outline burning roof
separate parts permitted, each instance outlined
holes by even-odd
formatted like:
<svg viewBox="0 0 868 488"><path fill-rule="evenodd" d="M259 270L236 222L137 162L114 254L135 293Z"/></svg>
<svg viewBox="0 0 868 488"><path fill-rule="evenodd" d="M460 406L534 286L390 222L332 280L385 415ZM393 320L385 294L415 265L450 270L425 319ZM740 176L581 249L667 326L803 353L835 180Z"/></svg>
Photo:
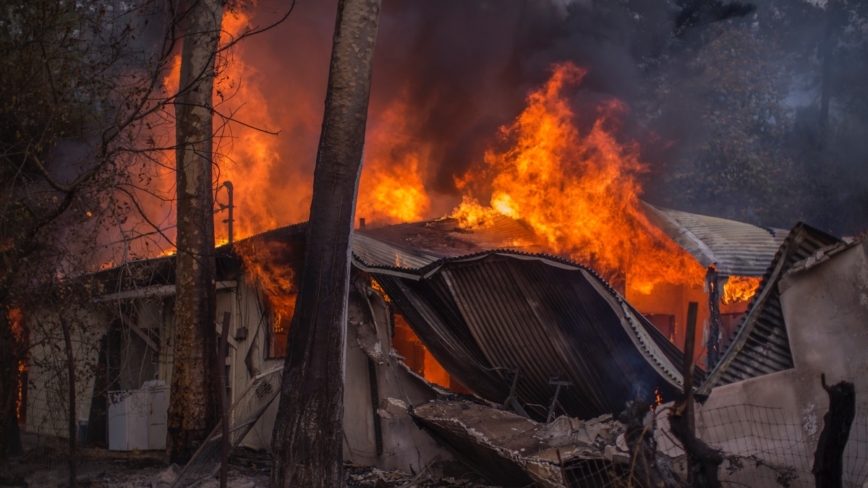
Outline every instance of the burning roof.
<svg viewBox="0 0 868 488"><path fill-rule="evenodd" d="M681 352L617 292L591 269L558 257L507 250L488 250L462 256L437 257L433 252L381 241L361 231L354 242L354 264L374 276L428 349L453 377L484 398L504 403L513 395L534 417L545 418L559 380L571 383L558 397L560 411L585 419L621 410L626 402L639 395L653 401L656 392L665 399L672 399L681 386ZM410 242L425 242L442 222L407 225L401 231ZM468 248L469 244L460 244L439 252ZM400 266L385 258L396 253ZM520 377L512 390L515 370ZM365 258L380 258L379 262L369 263Z"/></svg>

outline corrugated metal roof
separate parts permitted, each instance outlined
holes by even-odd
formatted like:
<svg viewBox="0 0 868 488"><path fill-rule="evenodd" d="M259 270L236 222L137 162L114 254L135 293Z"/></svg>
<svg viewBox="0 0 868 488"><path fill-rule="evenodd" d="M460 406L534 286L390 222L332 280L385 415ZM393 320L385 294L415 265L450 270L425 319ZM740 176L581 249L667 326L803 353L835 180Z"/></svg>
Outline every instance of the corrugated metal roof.
<svg viewBox="0 0 868 488"><path fill-rule="evenodd" d="M387 266L399 268L420 268L440 258L460 256L491 249L510 249L534 252L542 252L543 248L535 243L536 237L533 231L523 222L504 216L498 216L489 220L486 225L469 230L460 228L456 219L448 218L374 228L357 229L354 234L356 240L353 246L353 252L366 263L373 266Z"/></svg>
<svg viewBox="0 0 868 488"><path fill-rule="evenodd" d="M374 275L424 344L447 371L460 382L481 396L502 403L509 394L511 376L506 370L520 369L517 398L538 417L543 417L556 389L548 381L555 374L573 385L560 393L559 402L568 415L586 418L621 410L626 402L639 394L652 400L656 388L665 399L671 399L680 389L681 353L657 329L625 302L621 296L589 268L552 256L527 254L509 250L497 250L438 260L419 270L397 269L393 266L377 267L355 261Z"/></svg>
<svg viewBox="0 0 868 488"><path fill-rule="evenodd" d="M383 266L392 266L398 268L420 268L435 261L444 256L421 250L375 239L357 231L353 236L353 253L365 262Z"/></svg>
<svg viewBox="0 0 868 488"><path fill-rule="evenodd" d="M736 221L661 208L644 203L649 220L693 256L706 268L714 263L720 275L761 277L787 234L786 230L764 228Z"/></svg>
<svg viewBox="0 0 868 488"><path fill-rule="evenodd" d="M823 247L840 243L840 239L799 222L784 240L763 277L757 292L754 296L730 344L718 364L700 388L700 394L709 394L713 387L792 368L793 362L781 306L778 281L793 265L807 258Z"/></svg>

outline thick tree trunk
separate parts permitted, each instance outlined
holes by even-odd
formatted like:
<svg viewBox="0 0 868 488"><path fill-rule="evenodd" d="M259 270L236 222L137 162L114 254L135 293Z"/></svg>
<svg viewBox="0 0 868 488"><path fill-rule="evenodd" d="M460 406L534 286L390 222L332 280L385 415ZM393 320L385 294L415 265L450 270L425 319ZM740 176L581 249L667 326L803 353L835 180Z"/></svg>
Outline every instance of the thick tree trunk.
<svg viewBox="0 0 868 488"><path fill-rule="evenodd" d="M180 94L175 105L176 118L177 250L177 285L174 357L168 425L169 438L168 445L172 462L184 464L215 424L218 417L218 404L213 372L217 364L215 274L212 175L212 101L215 61L225 0L191 0L185 28L180 79Z"/></svg>
<svg viewBox="0 0 868 488"><path fill-rule="evenodd" d="M373 57L381 0L340 0L338 9L323 125L317 158L304 264L297 305L290 329L280 401L272 444L275 458L271 481L272 487L337 487L345 485L342 462L342 432L345 341L351 236L364 141Z"/></svg>

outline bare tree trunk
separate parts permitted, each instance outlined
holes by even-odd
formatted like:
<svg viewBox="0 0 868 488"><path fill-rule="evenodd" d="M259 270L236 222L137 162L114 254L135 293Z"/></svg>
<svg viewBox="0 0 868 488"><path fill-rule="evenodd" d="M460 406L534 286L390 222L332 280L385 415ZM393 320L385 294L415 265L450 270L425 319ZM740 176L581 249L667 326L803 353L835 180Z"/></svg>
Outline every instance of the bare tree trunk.
<svg viewBox="0 0 868 488"><path fill-rule="evenodd" d="M274 462L271 481L272 487L345 487L342 462L342 432L345 343L351 236L364 141L375 40L377 36L380 0L339 0L323 125L317 158L304 264L297 305L290 329L280 401L273 438Z"/></svg>
<svg viewBox="0 0 868 488"><path fill-rule="evenodd" d="M218 404L213 372L216 366L216 310L212 172L212 98L216 56L225 0L190 0L186 21L180 80L180 94L175 104L176 120L177 248L177 285L174 357L168 425L168 446L172 462L184 464L214 426L218 417Z"/></svg>
<svg viewBox="0 0 868 488"><path fill-rule="evenodd" d="M61 318L60 322L64 340L67 364L68 383L68 431L69 455L68 459L69 473L69 487L73 488L77 486L76 464L76 396L75 363L72 345L70 328L68 323L65 319Z"/></svg>

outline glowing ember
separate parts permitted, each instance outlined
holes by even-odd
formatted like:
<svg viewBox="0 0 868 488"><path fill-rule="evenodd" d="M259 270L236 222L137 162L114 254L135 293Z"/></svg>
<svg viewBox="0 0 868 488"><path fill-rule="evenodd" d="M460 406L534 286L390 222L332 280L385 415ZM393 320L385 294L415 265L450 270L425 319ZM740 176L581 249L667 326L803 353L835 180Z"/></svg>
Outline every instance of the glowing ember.
<svg viewBox="0 0 868 488"><path fill-rule="evenodd" d="M25 397L27 385L26 382L26 372L29 370L25 358L18 361L18 379L16 405L16 414L19 424L23 424L26 413ZM21 309L17 308L8 309L7 316L14 341L18 344L23 344L26 339L26 331L24 325L24 318Z"/></svg>
<svg viewBox="0 0 868 488"><path fill-rule="evenodd" d="M578 85L586 72L569 63L555 65L552 77L544 86L530 93L527 107L511 125L500 130L512 147L502 152L491 150L485 154L485 166L481 171L469 174L456 183L464 189L491 190L490 208L483 207L471 198L466 198L453 214L467 228L488 222L493 212L524 220L533 228L545 246L556 252L588 264L609 279L624 278L632 290L646 294L651 292L655 284L664 282L700 285L705 272L697 262L648 221L640 207L641 187L637 178L647 169L638 159L635 148L618 144L610 129L625 106L614 100L603 104L588 134L581 134L574 124L574 115L567 99L561 95L567 86Z"/></svg>
<svg viewBox="0 0 868 488"><path fill-rule="evenodd" d="M748 277L730 276L723 287L723 293L721 299L724 304L730 304L740 302L747 302L754 296L761 282L761 278Z"/></svg>

